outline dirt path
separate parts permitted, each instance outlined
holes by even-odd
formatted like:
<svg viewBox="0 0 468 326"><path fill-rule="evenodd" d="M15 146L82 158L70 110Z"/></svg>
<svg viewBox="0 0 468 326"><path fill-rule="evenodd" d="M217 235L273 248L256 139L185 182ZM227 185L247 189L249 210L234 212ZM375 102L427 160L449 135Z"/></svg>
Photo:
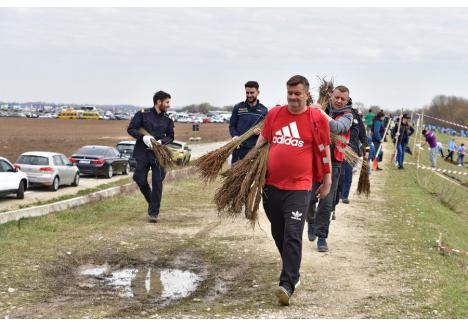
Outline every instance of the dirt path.
<svg viewBox="0 0 468 326"><path fill-rule="evenodd" d="M349 205L340 203L337 207L336 219L331 222L328 242L330 250L326 253L319 253L316 248L316 242L308 242L306 228L303 237L303 253L301 269L301 285L292 297L291 307L262 309L251 315L252 317L281 318L368 318L380 315L383 311L378 312L379 308L373 305L373 298L394 297L402 289L394 290L396 280L394 276L382 274L381 268L383 263L374 258L370 250L371 238L379 236L371 233L368 226L380 216L375 209L382 200L383 172L371 174L372 194L369 199L354 195L359 177L358 172L354 176ZM262 252L271 257L275 257L279 264L272 266L278 276L280 271L279 255L269 231L270 225L262 209L260 220L260 228L257 227L253 234L251 230L247 229L240 233L255 238L253 247L247 250ZM224 233L232 233L232 228L227 224L221 224L216 231L217 235ZM276 276L273 283L270 283L271 301L276 302L273 293L278 277Z"/></svg>
<svg viewBox="0 0 468 326"><path fill-rule="evenodd" d="M372 195L368 200L354 195L358 178L355 174L349 205L339 204L337 208L337 219L331 222L328 253L317 253L316 243L309 242L304 231L301 285L295 293L289 307L280 307L273 293L277 286L281 262L271 235L269 222L261 209L259 223L254 230L242 219L219 219L211 201L216 185L206 186L202 191L197 177L166 184L159 224L153 225L146 222L146 205L140 193L83 207L75 212L34 225L24 231L14 232L21 239L31 233L29 248L41 248L22 252L21 242L12 239L8 242L9 250L21 252L23 258L11 260L11 256L4 256L5 262L0 268L6 288L0 291L0 297L6 304L0 307L0 313L11 318L153 318L369 318L388 317L387 311L398 315L398 305L402 302L401 295L405 290L396 274L388 268L391 263L387 259L381 260L374 256L376 244L385 243L387 235L379 233L373 226L386 216L379 215L379 204L383 202L383 185L390 169L384 164L384 171L371 175ZM81 282L76 276L77 270L81 265L106 263L116 268L120 266L139 266L145 268L177 268L198 273L204 279L199 288L188 297L163 306L158 300L142 297L122 298L109 291L109 288ZM67 218L72 219L74 224L68 225ZM16 289L11 294L7 291L10 287ZM49 234L50 227L56 231ZM32 230L41 230L38 235Z"/></svg>

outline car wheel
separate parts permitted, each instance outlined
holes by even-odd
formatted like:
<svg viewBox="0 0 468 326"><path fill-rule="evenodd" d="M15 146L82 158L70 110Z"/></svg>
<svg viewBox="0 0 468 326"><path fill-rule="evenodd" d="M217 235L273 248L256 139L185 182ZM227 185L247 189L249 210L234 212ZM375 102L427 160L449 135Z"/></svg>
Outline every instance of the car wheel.
<svg viewBox="0 0 468 326"><path fill-rule="evenodd" d="M113 169L112 165L109 165L107 172L107 173L106 177L108 178L112 178L113 174Z"/></svg>
<svg viewBox="0 0 468 326"><path fill-rule="evenodd" d="M77 187L79 185L80 177L78 172L75 176L74 180L72 184L72 186Z"/></svg>
<svg viewBox="0 0 468 326"><path fill-rule="evenodd" d="M18 188L16 196L17 199L24 199L25 182L26 181L21 181Z"/></svg>
<svg viewBox="0 0 468 326"><path fill-rule="evenodd" d="M56 176L53 181L52 186L51 184L50 188L52 191L57 191L59 188L59 178Z"/></svg>
<svg viewBox="0 0 468 326"><path fill-rule="evenodd" d="M178 166L182 166L183 164L183 160L182 159L178 159L176 163Z"/></svg>
<svg viewBox="0 0 468 326"><path fill-rule="evenodd" d="M130 167L129 163L126 163L125 167L122 173L124 175L128 175L130 172Z"/></svg>

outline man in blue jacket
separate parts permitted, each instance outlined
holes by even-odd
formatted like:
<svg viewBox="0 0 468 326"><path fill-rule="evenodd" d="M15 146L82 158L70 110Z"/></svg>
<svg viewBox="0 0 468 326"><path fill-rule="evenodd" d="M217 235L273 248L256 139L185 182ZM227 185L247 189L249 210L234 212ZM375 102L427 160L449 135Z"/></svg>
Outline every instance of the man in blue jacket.
<svg viewBox="0 0 468 326"><path fill-rule="evenodd" d="M265 106L261 104L257 98L259 94L259 84L255 81L249 81L245 84L246 100L237 104L234 106L230 120L229 129L232 139L236 139L264 119L268 111L268 110ZM248 152L254 147L261 131L258 127L255 131L255 135L243 142L232 154L232 159L231 164L233 164L239 160L243 159Z"/></svg>
<svg viewBox="0 0 468 326"><path fill-rule="evenodd" d="M385 115L382 110L381 112L380 110L374 119L372 129L372 141L374 145L375 149L376 153L377 152L383 141L383 136L385 129L386 125L385 127L383 123L385 116ZM377 162L381 162L383 157L383 150L381 149L377 158ZM377 166L377 170L382 170L378 165Z"/></svg>

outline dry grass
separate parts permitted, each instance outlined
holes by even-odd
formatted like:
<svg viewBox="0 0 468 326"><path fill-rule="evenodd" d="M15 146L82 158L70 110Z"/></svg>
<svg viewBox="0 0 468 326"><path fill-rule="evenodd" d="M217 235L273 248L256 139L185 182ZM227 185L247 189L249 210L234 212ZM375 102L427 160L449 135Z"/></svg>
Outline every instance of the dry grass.
<svg viewBox="0 0 468 326"><path fill-rule="evenodd" d="M153 144L152 149L154 153L157 160L162 168L166 170L169 168L174 167L174 162L172 159L172 154L171 150L164 145L160 144L158 141L151 139L152 146ZM147 135L151 135L144 128L140 128L139 130L141 134Z"/></svg>
<svg viewBox="0 0 468 326"><path fill-rule="evenodd" d="M229 216L236 216L242 213L244 208L245 217L255 226L258 216L258 210L261 199L263 187L265 182L269 145L266 142L264 145L253 149L247 154L245 158L237 162L228 170L222 174L223 178L222 185L217 189L214 199L219 214L225 214Z"/></svg>
<svg viewBox="0 0 468 326"><path fill-rule="evenodd" d="M370 183L368 170L369 168L368 162L367 160L363 160L361 169L358 183L357 188L357 194L359 195L363 194L367 196L365 197L368 198L370 194Z"/></svg>
<svg viewBox="0 0 468 326"><path fill-rule="evenodd" d="M202 178L205 182L211 182L215 180L222 169L223 165L226 161L229 156L239 146L245 141L254 135L254 129L263 127L263 120L238 138L217 149L206 154L201 157L195 161L195 165Z"/></svg>
<svg viewBox="0 0 468 326"><path fill-rule="evenodd" d="M160 166L166 170L169 168L174 167L174 162L172 159L172 153L170 149L166 146L161 144L155 140L151 140L153 146L152 149L158 162L159 162Z"/></svg>

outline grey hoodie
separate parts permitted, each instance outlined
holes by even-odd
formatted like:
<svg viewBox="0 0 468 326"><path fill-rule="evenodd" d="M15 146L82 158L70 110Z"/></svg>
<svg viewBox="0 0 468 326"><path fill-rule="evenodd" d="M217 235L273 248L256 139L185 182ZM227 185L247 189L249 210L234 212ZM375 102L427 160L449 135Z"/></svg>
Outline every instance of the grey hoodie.
<svg viewBox="0 0 468 326"><path fill-rule="evenodd" d="M329 123L330 132L334 134L340 134L345 133L351 128L353 120L353 115L351 112L352 105L347 105L341 109L334 109L331 104L329 104L326 111L333 120L330 120ZM343 114L340 118L334 120L336 116L341 115L339 114ZM343 112L348 112L344 114L343 113Z"/></svg>

